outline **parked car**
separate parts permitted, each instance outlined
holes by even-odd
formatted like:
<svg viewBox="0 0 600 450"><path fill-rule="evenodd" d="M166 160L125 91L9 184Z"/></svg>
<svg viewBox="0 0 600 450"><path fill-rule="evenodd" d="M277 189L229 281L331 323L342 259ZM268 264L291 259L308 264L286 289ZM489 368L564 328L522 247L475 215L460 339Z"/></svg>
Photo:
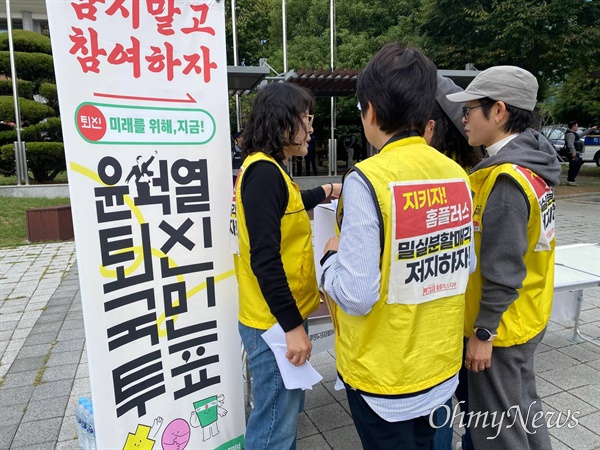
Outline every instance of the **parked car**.
<svg viewBox="0 0 600 450"><path fill-rule="evenodd" d="M582 157L585 162L595 162L600 168L600 134L591 134L582 138L584 141L585 148ZM558 152L565 146L564 136L567 129L566 127L556 126L544 126L540 132L545 135ZM581 137L587 128L582 128L580 127L577 132Z"/></svg>

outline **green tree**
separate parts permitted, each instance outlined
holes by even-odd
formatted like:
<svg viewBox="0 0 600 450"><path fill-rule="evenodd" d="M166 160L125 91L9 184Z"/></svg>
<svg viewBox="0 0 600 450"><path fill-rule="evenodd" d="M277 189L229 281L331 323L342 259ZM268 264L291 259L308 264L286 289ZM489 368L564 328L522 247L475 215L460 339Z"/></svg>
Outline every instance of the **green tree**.
<svg viewBox="0 0 600 450"><path fill-rule="evenodd" d="M26 81L20 81L19 92L29 89L27 93L40 94L48 99L48 105L19 97L23 140L27 142L27 154L28 166L35 180L39 182L50 181L65 167L63 143L51 141L62 141L62 134L60 130L60 119L47 120L58 113L58 101L54 79L54 71L50 40L48 36L24 30L14 30L13 35L15 54L15 63L18 76ZM8 46L8 34L0 35L0 72L9 78L11 74ZM15 121L12 91L10 95L0 96L0 119L7 121ZM1 173L7 174L14 170L14 151L9 144L10 149L4 149L0 155ZM2 131L1 142L13 142L16 138L16 130ZM13 86L9 81L8 86Z"/></svg>
<svg viewBox="0 0 600 450"><path fill-rule="evenodd" d="M565 81L559 89L554 102L550 108L552 115L556 122L566 123L572 120L577 120L581 126L596 126L600 124L600 79L596 78L591 78L587 72L581 70L577 70L568 75Z"/></svg>
<svg viewBox="0 0 600 450"><path fill-rule="evenodd" d="M270 0L236 0L236 29L238 37L238 53L239 65L258 65L259 59L268 56L269 40L269 18ZM231 12L231 7L225 9L226 19L226 36L227 60L228 64L233 65L234 61L233 54L233 42Z"/></svg>
<svg viewBox="0 0 600 450"><path fill-rule="evenodd" d="M596 1L568 0L422 0L421 29L427 53L440 68L459 69L472 62L479 70L495 65L510 64L525 68L537 76L541 86L539 98L544 98L549 84L561 81L573 69L590 69L597 62L597 49L600 44L600 4Z"/></svg>

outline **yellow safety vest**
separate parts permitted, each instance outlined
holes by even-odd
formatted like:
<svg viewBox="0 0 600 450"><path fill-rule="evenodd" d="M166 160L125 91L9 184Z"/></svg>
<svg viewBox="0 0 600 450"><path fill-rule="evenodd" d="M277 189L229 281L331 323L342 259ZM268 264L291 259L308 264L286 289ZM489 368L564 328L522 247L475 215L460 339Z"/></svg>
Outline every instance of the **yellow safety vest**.
<svg viewBox="0 0 600 450"><path fill-rule="evenodd" d="M245 171L252 164L258 161L269 161L280 169L288 190L289 197L286 209L281 221L281 240L280 253L289 287L304 320L319 307L320 300L315 271L310 220L304 206L299 188L284 170L273 158L262 152L257 152L248 156L240 169L236 183L231 228L237 231L238 250L234 257L234 261L239 292L239 321L249 327L260 329L268 329L276 323L275 317L271 314L250 264L250 242L246 225L244 208L241 197L241 188Z"/></svg>
<svg viewBox="0 0 600 450"><path fill-rule="evenodd" d="M409 137L389 144L378 154L356 165L354 170L364 179L374 195L382 228L381 277L379 299L366 316L350 316L337 306L333 306L333 317L336 328L335 346L338 370L346 383L364 392L391 396L418 392L433 387L455 375L461 366L462 350L462 328L464 312L464 294L469 275L472 207L467 174L460 166L425 143L422 137Z"/></svg>
<svg viewBox="0 0 600 450"><path fill-rule="evenodd" d="M479 259L482 229L482 218L485 212L486 203L499 175L508 175L518 183L526 194L530 207L530 212L527 226L528 248L523 258L527 271L522 287L518 289L518 297L503 314L497 331L498 335L493 342L493 346L504 347L513 346L527 342L541 332L547 325L551 312L554 289L555 208L554 190L541 178L528 169L507 163L476 171L470 176L471 186L474 193L474 239L476 255ZM477 270L471 274L467 290L464 333L466 337L470 337L478 314L482 292L483 278L478 264Z"/></svg>

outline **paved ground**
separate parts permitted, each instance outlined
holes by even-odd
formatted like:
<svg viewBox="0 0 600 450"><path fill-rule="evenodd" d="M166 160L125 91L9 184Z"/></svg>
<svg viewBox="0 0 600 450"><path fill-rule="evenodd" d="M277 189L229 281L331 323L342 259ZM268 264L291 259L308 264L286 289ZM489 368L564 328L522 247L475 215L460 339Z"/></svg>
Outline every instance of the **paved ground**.
<svg viewBox="0 0 600 450"><path fill-rule="evenodd" d="M0 449L77 449L74 413L77 400L81 395L89 395L89 381L77 271L74 265L74 243L63 243L31 246L0 250ZM551 322L536 358L538 389L544 401L546 411L580 411L579 424L573 430L566 427L550 430L554 450L569 449L577 450L600 449L600 347L571 341L573 323ZM350 417L344 393L334 391L335 367L333 355L323 352L310 360L325 379L307 394L305 412L300 415L298 450L345 449L361 447ZM558 200L558 240L560 245L598 241L600 236L600 205L597 197ZM581 331L600 339L600 288L586 290Z"/></svg>

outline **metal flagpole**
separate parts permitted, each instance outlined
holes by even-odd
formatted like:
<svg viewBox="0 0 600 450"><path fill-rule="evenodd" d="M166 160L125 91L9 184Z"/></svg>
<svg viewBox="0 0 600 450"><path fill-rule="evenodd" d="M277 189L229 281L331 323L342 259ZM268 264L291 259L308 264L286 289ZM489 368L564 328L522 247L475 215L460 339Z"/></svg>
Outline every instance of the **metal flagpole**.
<svg viewBox="0 0 600 450"><path fill-rule="evenodd" d="M15 62L14 57L14 49L12 31L12 22L10 0L6 0L7 23L9 46L9 55L10 61L14 104L15 116L15 123L17 134L17 146L15 149L15 158L17 166L17 179L18 185L21 185L21 174L24 179L26 185L29 185L29 179L27 171L26 156L21 139L21 122L19 102L18 91L18 86Z"/></svg>
<svg viewBox="0 0 600 450"><path fill-rule="evenodd" d="M238 42L237 37L236 14L235 10L236 8L236 0L232 0L231 4L232 20L232 27L233 49L234 66L238 66L238 55L237 46ZM240 95L236 92L235 96L236 112L236 121L237 131L241 131L241 114Z"/></svg>
<svg viewBox="0 0 600 450"><path fill-rule="evenodd" d="M288 73L287 52L287 33L286 0L282 0L282 23L283 45L283 76ZM294 157L289 158L287 167L290 175L294 175L293 171L294 163Z"/></svg>
<svg viewBox="0 0 600 450"><path fill-rule="evenodd" d="M283 34L283 73L286 74L288 70L287 63L287 29L286 6L286 0L282 0L282 12Z"/></svg>
<svg viewBox="0 0 600 450"><path fill-rule="evenodd" d="M335 137L335 98L332 94L331 101L331 111L330 109L331 121L330 156L329 173L330 177L332 174L332 163L333 165L333 175L337 175L337 147ZM330 21L331 57L330 62L332 72L334 69L334 60L335 38L335 0L330 0Z"/></svg>

